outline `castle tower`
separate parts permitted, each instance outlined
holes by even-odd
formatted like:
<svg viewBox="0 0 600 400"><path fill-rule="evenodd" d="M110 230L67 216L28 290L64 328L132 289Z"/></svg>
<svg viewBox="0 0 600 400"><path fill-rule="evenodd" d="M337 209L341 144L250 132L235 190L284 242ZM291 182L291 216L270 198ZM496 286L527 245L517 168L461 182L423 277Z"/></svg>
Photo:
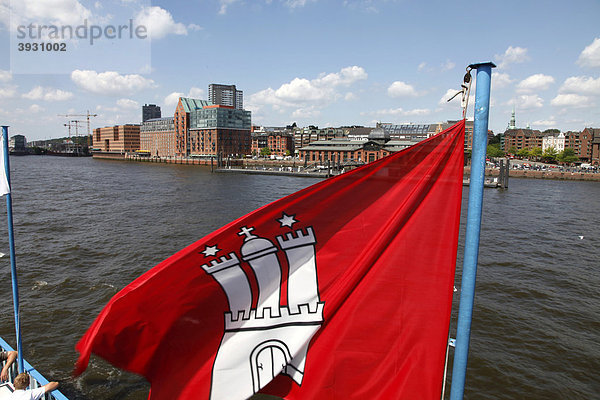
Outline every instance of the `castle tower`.
<svg viewBox="0 0 600 400"><path fill-rule="evenodd" d="M220 261L213 260L210 266L206 265L201 265L205 271L213 276L224 290L228 300L230 310L232 314L232 318L236 320L239 318L248 317L252 303L252 296L248 280L240 265L239 261L235 253L229 253L229 259L221 256Z"/></svg>
<svg viewBox="0 0 600 400"><path fill-rule="evenodd" d="M295 231L296 238L293 233L287 233L285 239L282 235L277 237L279 244L284 251L288 260L289 269L288 284L288 306L292 314L299 312L298 305L305 304L315 305L319 300L318 286L316 270L315 253L314 245L316 242L313 231L311 227L306 227L306 235L300 230Z"/></svg>
<svg viewBox="0 0 600 400"><path fill-rule="evenodd" d="M272 242L267 239L251 234L252 228L243 227L238 235L246 235L245 241L240 250L242 256L242 260L248 262L252 268L257 278L259 292L256 315L262 316L265 308L270 308L271 316L275 317L280 315L280 298L281 268L276 254L278 250Z"/></svg>

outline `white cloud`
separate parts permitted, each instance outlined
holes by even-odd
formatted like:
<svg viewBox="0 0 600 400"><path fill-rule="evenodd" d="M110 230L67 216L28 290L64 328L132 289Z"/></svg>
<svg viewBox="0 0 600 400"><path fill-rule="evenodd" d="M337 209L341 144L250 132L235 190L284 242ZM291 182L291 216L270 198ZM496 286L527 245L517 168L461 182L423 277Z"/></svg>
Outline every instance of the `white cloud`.
<svg viewBox="0 0 600 400"><path fill-rule="evenodd" d="M359 80L363 80L367 79L368 75L365 70L361 67L354 66L342 68L339 73L321 74L318 78L313 81L316 86L339 86L341 85L348 86Z"/></svg>
<svg viewBox="0 0 600 400"><path fill-rule="evenodd" d="M441 68L443 72L451 70L455 68L456 64L453 62L449 60L446 61L446 62L442 64Z"/></svg>
<svg viewBox="0 0 600 400"><path fill-rule="evenodd" d="M84 6L77 0L56 0L50 1L28 0L10 1L10 7L7 0L3 1L2 23L8 28L10 28L10 22L15 27L28 21L34 21L37 23L48 23L58 25L76 25L81 23L86 19L90 19L92 15L91 11Z"/></svg>
<svg viewBox="0 0 600 400"><path fill-rule="evenodd" d="M186 96L183 92L173 92L168 95L164 98L164 105L167 107L172 107L176 106L180 97L186 97L198 99L205 99L205 92L202 88L192 87Z"/></svg>
<svg viewBox="0 0 600 400"><path fill-rule="evenodd" d="M551 76L546 75L542 74L535 74L530 76L522 81L517 85L517 91L523 93L529 93L537 91L544 90L548 89L550 85L554 83L555 79Z"/></svg>
<svg viewBox="0 0 600 400"><path fill-rule="evenodd" d="M553 99L552 98L551 105L558 107L581 108L593 106L590 103L590 99L586 96L575 94L560 94Z"/></svg>
<svg viewBox="0 0 600 400"><path fill-rule="evenodd" d="M498 60L498 67L501 68L507 67L508 65L517 63L521 63L529 60L529 56L527 54L527 49L519 47L515 47L509 46L504 54L495 56Z"/></svg>
<svg viewBox="0 0 600 400"><path fill-rule="evenodd" d="M175 22L171 14L166 10L157 6L150 7L146 7L141 10L135 18L136 25L142 25L146 27L150 38L155 39L163 38L169 34L187 35L187 29L184 24Z"/></svg>
<svg viewBox="0 0 600 400"><path fill-rule="evenodd" d="M257 112L263 107L270 106L276 111L283 112L290 108L295 108L297 115L305 115L309 114L314 115L313 110L307 111L307 107L325 106L334 102L343 97L338 90L344 87L348 87L359 81L367 79L367 72L361 67L353 66L342 68L339 72L326 74L322 74L318 77L312 80L304 78L295 78L288 83L282 84L278 89L268 88L250 95L246 104L247 109Z"/></svg>
<svg viewBox="0 0 600 400"><path fill-rule="evenodd" d="M124 109L136 109L140 108L139 103L133 100L124 98L118 100L117 103L118 106Z"/></svg>
<svg viewBox="0 0 600 400"><path fill-rule="evenodd" d="M443 106L460 107L461 104L462 94L455 95L460 91L456 89L448 89L444 95L439 99L438 105ZM471 93L468 100L468 107L473 106L475 101L474 88L475 84L473 81ZM448 101L451 97L453 100Z"/></svg>
<svg viewBox="0 0 600 400"><path fill-rule="evenodd" d="M205 99L205 90L200 88L194 87L192 87L189 91L187 97L198 99Z"/></svg>
<svg viewBox="0 0 600 400"><path fill-rule="evenodd" d="M427 115L431 114L431 110L427 109L419 109L405 110L399 107L400 108L388 109L384 109L371 112L364 112L360 115L366 115L387 116L420 116Z"/></svg>
<svg viewBox="0 0 600 400"><path fill-rule="evenodd" d="M45 111L46 110L42 107L36 104L32 104L29 108L29 112L33 113L37 113Z"/></svg>
<svg viewBox="0 0 600 400"><path fill-rule="evenodd" d="M185 97L183 93L179 92L172 92L171 94L167 95L163 101L166 107L171 107L176 106L180 97Z"/></svg>
<svg viewBox="0 0 600 400"><path fill-rule="evenodd" d="M0 100L8 98L12 98L16 96L17 92L17 87L13 85L5 87L0 87Z"/></svg>
<svg viewBox="0 0 600 400"><path fill-rule="evenodd" d="M584 67L590 67L595 68L600 67L600 38L595 38L593 42L584 49L580 55L577 63Z"/></svg>
<svg viewBox="0 0 600 400"><path fill-rule="evenodd" d="M591 77L570 77L565 80L559 91L561 93L569 93L587 95L600 95L600 77L595 79Z"/></svg>
<svg viewBox="0 0 600 400"><path fill-rule="evenodd" d="M512 100L508 102L509 105L513 105L517 108L521 110L528 110L535 109L543 107L543 99L537 95L533 94L534 95L521 95Z"/></svg>
<svg viewBox="0 0 600 400"><path fill-rule="evenodd" d="M12 73L9 71L0 70L0 82L8 82L12 80Z"/></svg>
<svg viewBox="0 0 600 400"><path fill-rule="evenodd" d="M557 126L557 124L556 120L552 119L550 120L540 120L532 122L531 125L533 126L552 127Z"/></svg>
<svg viewBox="0 0 600 400"><path fill-rule="evenodd" d="M288 7L293 8L302 7L306 5L308 3L316 0L286 0L285 3Z"/></svg>
<svg viewBox="0 0 600 400"><path fill-rule="evenodd" d="M418 96L417 92L413 86L401 81L395 81L388 87L387 92L390 97L411 97Z"/></svg>
<svg viewBox="0 0 600 400"><path fill-rule="evenodd" d="M135 74L127 75L121 75L113 71L109 71L100 73L90 70L76 70L71 73L71 80L81 88L92 93L107 95L120 95L133 93L144 89L151 88L156 86L153 80L145 78L140 75Z"/></svg>
<svg viewBox="0 0 600 400"><path fill-rule="evenodd" d="M22 97L31 100L59 101L67 100L73 97L73 93L71 92L65 91L58 89L42 87L43 86L37 86L27 93L23 94Z"/></svg>
<svg viewBox="0 0 600 400"><path fill-rule="evenodd" d="M218 13L221 15L223 15L227 13L227 8L231 5L239 1L240 0L219 0L220 5L220 9Z"/></svg>
<svg viewBox="0 0 600 400"><path fill-rule="evenodd" d="M495 88L499 89L504 88L510 85L513 81L507 73L493 73L492 76L492 87Z"/></svg>
<svg viewBox="0 0 600 400"><path fill-rule="evenodd" d="M344 96L344 100L349 101L357 100L358 98L359 97L355 94L351 92L349 92Z"/></svg>

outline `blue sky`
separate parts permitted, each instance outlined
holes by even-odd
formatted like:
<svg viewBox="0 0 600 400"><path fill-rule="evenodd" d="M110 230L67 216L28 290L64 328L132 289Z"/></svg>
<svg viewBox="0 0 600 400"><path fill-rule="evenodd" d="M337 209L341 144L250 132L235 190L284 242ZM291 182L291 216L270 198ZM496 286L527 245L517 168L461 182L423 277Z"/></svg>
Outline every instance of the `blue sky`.
<svg viewBox="0 0 600 400"><path fill-rule="evenodd" d="M244 93L244 106L252 111L253 124L272 126L292 124L325 126L358 125L374 126L377 121L397 123L435 123L461 117L460 103L444 101L458 90L467 65L491 60L497 65L492 74L490 127L495 133L504 132L514 107L518 126L539 129L581 130L586 127L600 127L600 3L596 0L574 0L569 2L513 1L311 0L200 0L172 1L126 0L91 1L79 0L0 0L0 85L0 123L10 125L10 134L22 133L30 140L66 136L68 119L57 114L98 114L92 121L92 128L123 123L140 123L143 103L160 104L164 116L172 115L179 95L206 99L209 83L236 84ZM41 39L18 39L16 28L29 24L79 27L84 21L102 28L129 22L148 29L143 40L100 38L91 47L85 39L66 41L67 52L17 52L18 43L49 41L47 34Z"/></svg>

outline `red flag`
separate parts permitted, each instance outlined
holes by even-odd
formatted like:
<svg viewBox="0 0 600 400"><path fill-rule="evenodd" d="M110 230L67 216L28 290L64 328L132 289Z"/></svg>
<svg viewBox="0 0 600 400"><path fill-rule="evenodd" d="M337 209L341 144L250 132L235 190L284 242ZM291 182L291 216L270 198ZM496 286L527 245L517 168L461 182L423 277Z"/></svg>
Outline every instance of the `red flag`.
<svg viewBox="0 0 600 400"><path fill-rule="evenodd" d="M462 195L464 120L440 134L397 153L337 177L326 180L256 210L201 239L148 271L113 297L77 345L80 356L76 373L84 371L92 352L118 367L144 375L151 384L150 399L244 399L259 391L291 399L403 398L436 399L440 396L451 306Z"/></svg>

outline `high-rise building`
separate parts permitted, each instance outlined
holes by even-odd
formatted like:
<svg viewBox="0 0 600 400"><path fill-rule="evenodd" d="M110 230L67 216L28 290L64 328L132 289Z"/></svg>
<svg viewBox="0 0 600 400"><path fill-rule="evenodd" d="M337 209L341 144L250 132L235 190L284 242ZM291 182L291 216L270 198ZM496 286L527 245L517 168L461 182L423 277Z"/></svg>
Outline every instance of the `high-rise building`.
<svg viewBox="0 0 600 400"><path fill-rule="evenodd" d="M208 93L208 99L212 104L219 105L234 107L236 109L243 110L243 91L237 90L235 85L209 84Z"/></svg>
<svg viewBox="0 0 600 400"><path fill-rule="evenodd" d="M142 122L144 122L150 119L161 118L161 107L154 104L145 104L142 108Z"/></svg>

